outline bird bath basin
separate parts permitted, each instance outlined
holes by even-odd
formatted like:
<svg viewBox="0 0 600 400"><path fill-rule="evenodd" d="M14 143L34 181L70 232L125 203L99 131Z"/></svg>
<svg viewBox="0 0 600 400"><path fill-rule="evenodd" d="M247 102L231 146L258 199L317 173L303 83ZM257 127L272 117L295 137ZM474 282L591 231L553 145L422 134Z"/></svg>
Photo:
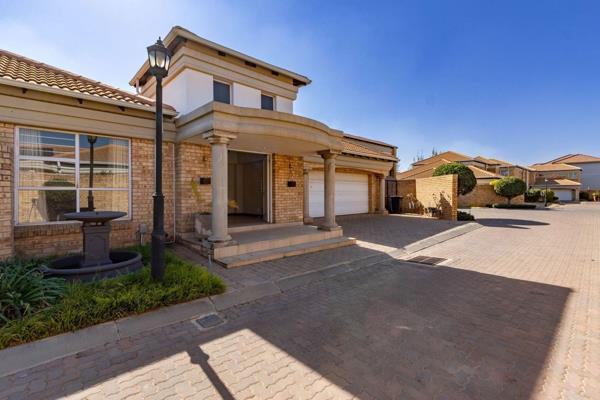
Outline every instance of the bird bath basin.
<svg viewBox="0 0 600 400"><path fill-rule="evenodd" d="M91 280L117 276L121 274L137 270L142 267L141 255L134 251L110 251L110 221L125 216L125 212L109 211L87 211L68 213L64 215L67 220L82 221L83 247L83 254L61 257L52 261L45 271L47 276L58 276L70 280Z"/></svg>

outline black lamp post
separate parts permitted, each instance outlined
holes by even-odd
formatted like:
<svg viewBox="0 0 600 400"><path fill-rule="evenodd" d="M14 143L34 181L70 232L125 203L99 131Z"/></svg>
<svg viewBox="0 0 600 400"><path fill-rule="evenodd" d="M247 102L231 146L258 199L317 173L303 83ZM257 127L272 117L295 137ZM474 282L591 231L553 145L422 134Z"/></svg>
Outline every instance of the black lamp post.
<svg viewBox="0 0 600 400"><path fill-rule="evenodd" d="M546 178L544 179L545 183L545 197L544 195L545 201L545 207L547 207L548 201L547 196L548 198L548 179Z"/></svg>
<svg viewBox="0 0 600 400"><path fill-rule="evenodd" d="M149 63L149 74L155 77L156 81L156 94L155 98L156 112L155 164L155 192L153 196L153 227L151 245L151 272L153 279L160 280L164 277L165 267L165 242L164 219L164 197L162 191L162 146L163 124L162 99L162 79L167 76L170 62L170 53L159 37L155 44L147 47Z"/></svg>

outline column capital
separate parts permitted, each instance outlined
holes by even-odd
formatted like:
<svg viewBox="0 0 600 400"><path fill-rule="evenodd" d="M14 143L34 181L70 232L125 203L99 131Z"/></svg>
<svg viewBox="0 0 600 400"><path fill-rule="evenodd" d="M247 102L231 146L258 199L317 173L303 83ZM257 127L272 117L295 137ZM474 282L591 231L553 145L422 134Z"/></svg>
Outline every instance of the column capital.
<svg viewBox="0 0 600 400"><path fill-rule="evenodd" d="M342 151L329 149L330 150L324 150L316 152L324 159L331 159L336 157L340 154L342 153L340 152Z"/></svg>
<svg viewBox="0 0 600 400"><path fill-rule="evenodd" d="M228 144L231 140L236 138L237 136L233 134L225 132L213 130L204 134L203 135L203 139L207 140L211 144Z"/></svg>
<svg viewBox="0 0 600 400"><path fill-rule="evenodd" d="M303 169L303 174L305 174L305 175L309 173L313 168L310 166L304 166Z"/></svg>

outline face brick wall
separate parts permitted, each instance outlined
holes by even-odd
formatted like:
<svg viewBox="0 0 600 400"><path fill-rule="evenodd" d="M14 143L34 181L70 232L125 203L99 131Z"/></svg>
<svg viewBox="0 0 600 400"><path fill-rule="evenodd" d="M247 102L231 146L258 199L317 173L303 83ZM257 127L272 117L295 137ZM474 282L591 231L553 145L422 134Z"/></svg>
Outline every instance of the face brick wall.
<svg viewBox="0 0 600 400"><path fill-rule="evenodd" d="M415 209L416 203L416 181L413 179L409 180L401 180L397 181L397 187L398 195L402 197L402 212L407 213L413 213L419 211Z"/></svg>
<svg viewBox="0 0 600 400"><path fill-rule="evenodd" d="M273 191L273 218L275 223L299 222L303 221L303 194L304 188L303 167L304 163L302 157L274 154L272 159ZM296 187L290 187L287 186L287 181L296 181Z"/></svg>
<svg viewBox="0 0 600 400"><path fill-rule="evenodd" d="M200 177L211 177L211 151L210 146L190 143L180 143L176 145L176 197L177 233L193 232L194 228L193 214L196 212L206 211L210 211L211 197L212 190L210 184L197 185L200 200L196 199L193 193L191 181L195 179L196 183Z"/></svg>
<svg viewBox="0 0 600 400"><path fill-rule="evenodd" d="M116 221L112 223L111 241L112 247L121 247L139 243L138 227L142 223L147 224L148 232L143 238L145 243L149 241L152 228L152 216L154 185L154 144L153 140L137 139L132 139L131 144L132 208L130 221ZM15 252L26 257L37 257L66 254L81 251L82 247L80 228L78 223L65 223L63 224L33 225L23 225L14 227L14 234ZM165 197L165 230L171 237L173 233L174 211L174 203L173 198L174 188L173 171L174 173L173 155L174 143L164 143L163 148L163 193Z"/></svg>
<svg viewBox="0 0 600 400"><path fill-rule="evenodd" d="M441 219L457 220L458 192L458 182L457 175L444 175L434 177L415 179L416 195L416 200L422 205L423 209L430 207L441 208Z"/></svg>
<svg viewBox="0 0 600 400"><path fill-rule="evenodd" d="M458 201L459 207L484 207L491 204L498 203L502 204L507 203L507 199L496 194L492 186L486 183L482 184L478 184L473 191L465 195L459 196ZM511 200L511 203L516 204L524 204L524 196L522 195L516 197Z"/></svg>
<svg viewBox="0 0 600 400"><path fill-rule="evenodd" d="M0 259L4 259L13 255L13 193L12 189L13 185L13 160L14 150L13 146L14 140L14 126L10 124L0 123Z"/></svg>

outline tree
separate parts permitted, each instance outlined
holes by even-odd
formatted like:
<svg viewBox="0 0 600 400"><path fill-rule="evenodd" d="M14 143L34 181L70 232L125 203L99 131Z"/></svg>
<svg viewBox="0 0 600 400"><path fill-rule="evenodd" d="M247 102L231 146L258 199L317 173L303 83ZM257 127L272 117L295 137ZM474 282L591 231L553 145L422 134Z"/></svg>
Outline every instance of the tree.
<svg viewBox="0 0 600 400"><path fill-rule="evenodd" d="M508 176L501 179L492 182L493 187L495 192L499 195L507 198L509 206L511 203L511 199L517 196L521 195L525 193L527 189L527 185L522 179L512 176Z"/></svg>
<svg viewBox="0 0 600 400"><path fill-rule="evenodd" d="M476 177L472 171L466 165L456 162L452 162L454 163L443 164L437 167L433 172L433 176L450 175L454 174L458 175L458 195L464 195L470 193L475 187L477 183Z"/></svg>

